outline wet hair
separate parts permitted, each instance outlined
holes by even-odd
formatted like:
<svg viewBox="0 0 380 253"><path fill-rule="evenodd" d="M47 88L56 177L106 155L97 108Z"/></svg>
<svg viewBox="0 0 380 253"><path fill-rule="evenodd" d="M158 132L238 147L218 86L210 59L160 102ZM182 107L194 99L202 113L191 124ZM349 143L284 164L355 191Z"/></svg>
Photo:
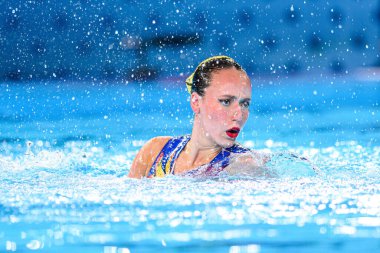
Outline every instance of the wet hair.
<svg viewBox="0 0 380 253"><path fill-rule="evenodd" d="M205 93L205 89L209 86L211 82L212 74L224 69L228 69L233 68L237 69L237 70L245 72L241 66L231 58L227 56L218 56L212 57L207 59L200 64L195 70L193 74L186 80L186 84L188 88L190 94L194 92L198 93L202 97Z"/></svg>

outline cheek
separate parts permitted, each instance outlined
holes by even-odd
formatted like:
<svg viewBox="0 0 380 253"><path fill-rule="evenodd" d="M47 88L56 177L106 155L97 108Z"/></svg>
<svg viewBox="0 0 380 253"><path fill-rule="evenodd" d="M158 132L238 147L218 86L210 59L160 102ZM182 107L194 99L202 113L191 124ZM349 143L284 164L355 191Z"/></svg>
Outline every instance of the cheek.
<svg viewBox="0 0 380 253"><path fill-rule="evenodd" d="M225 109L218 107L214 107L213 109L212 107L210 111L209 109L208 117L210 120L215 121L223 121L228 117L228 113Z"/></svg>
<svg viewBox="0 0 380 253"><path fill-rule="evenodd" d="M245 122L248 118L249 116L249 111L248 110L244 110L246 111L243 111L243 118Z"/></svg>

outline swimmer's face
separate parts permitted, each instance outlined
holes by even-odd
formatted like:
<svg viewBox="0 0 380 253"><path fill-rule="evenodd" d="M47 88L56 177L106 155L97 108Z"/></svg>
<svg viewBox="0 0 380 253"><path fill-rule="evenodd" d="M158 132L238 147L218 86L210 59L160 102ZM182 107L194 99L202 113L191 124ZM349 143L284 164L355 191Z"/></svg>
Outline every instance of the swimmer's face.
<svg viewBox="0 0 380 253"><path fill-rule="evenodd" d="M233 145L240 131L244 125L249 115L249 106L251 99L251 84L249 78L245 72L233 68L229 68L224 70L220 70L212 74L210 84L205 90L205 95L199 98L199 117L202 129L205 135L209 140L222 147L229 147Z"/></svg>

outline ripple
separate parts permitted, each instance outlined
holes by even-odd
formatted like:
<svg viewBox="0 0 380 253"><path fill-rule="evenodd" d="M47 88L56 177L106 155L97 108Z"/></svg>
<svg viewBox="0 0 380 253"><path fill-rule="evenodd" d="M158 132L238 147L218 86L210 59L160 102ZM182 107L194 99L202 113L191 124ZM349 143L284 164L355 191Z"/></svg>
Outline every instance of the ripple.
<svg viewBox="0 0 380 253"><path fill-rule="evenodd" d="M194 178L171 176L165 178L136 180L127 177L130 165L138 147L131 142L118 149L106 149L89 141L69 141L62 147L53 147L43 142L34 141L32 146L25 145L19 155L7 151L0 155L0 203L1 219L0 238L17 243L17 249L53 245L58 240L62 244L72 243L76 245L140 245L149 241L152 246L162 245L162 240L170 247L203 243L210 239L215 243L234 245L238 242L276 245L285 240L295 248L298 242L313 245L329 242L330 238L344 238L342 244L360 238L378 240L380 236L378 226L380 214L380 164L379 147L363 146L355 142L341 142L325 148L302 147L292 148L283 145L274 146L267 169L271 171L270 176L234 175L211 178ZM23 241L13 236L7 231L19 231L19 226L29 239ZM259 150L267 155L267 149ZM281 151L285 146L288 152ZM319 173L313 172L316 166Z"/></svg>

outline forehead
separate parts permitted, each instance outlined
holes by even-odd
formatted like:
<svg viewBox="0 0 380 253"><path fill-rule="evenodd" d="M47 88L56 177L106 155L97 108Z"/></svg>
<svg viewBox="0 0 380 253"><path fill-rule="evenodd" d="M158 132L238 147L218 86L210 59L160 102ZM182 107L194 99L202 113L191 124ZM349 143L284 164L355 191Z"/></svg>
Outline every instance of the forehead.
<svg viewBox="0 0 380 253"><path fill-rule="evenodd" d="M211 80L210 84L206 89L206 93L209 92L216 93L214 92L221 93L227 93L232 95L236 93L243 93L249 95L251 94L251 83L249 78L245 72L238 70L234 68L227 68L229 69L220 70L216 72L211 75Z"/></svg>

